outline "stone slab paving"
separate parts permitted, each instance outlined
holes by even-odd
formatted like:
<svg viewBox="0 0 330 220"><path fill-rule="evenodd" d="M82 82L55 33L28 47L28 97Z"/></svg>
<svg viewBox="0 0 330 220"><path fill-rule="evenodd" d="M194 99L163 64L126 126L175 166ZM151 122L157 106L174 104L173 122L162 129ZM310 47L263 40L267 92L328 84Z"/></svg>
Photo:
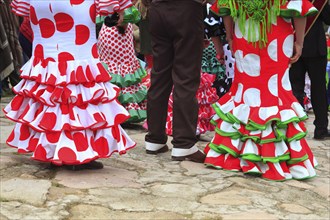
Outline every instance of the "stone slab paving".
<svg viewBox="0 0 330 220"><path fill-rule="evenodd" d="M202 164L198 164L187 161L181 162L171 162L169 152L157 156L146 155L143 147L145 131L140 124L126 129L130 136L137 142L137 146L126 154L121 156L115 155L108 159L100 160L105 164L105 169L94 171L89 170L75 171L68 171L61 167L55 168L51 167L47 164L31 160L29 155L17 154L15 149L7 146L5 142L13 127L14 123L6 119L1 111L0 116L0 219L45 220L74 220L137 219L226 219L330 219L330 141L317 141L312 139L313 119L312 112L307 122L309 132L307 139L317 159L320 164L317 171L317 177L309 180L301 181L292 180L284 182L273 182L235 172L229 172L206 168ZM1 109L11 99L7 98L1 104ZM197 143L201 149L205 146L206 142ZM211 138L214 133L208 133L205 138Z"/></svg>

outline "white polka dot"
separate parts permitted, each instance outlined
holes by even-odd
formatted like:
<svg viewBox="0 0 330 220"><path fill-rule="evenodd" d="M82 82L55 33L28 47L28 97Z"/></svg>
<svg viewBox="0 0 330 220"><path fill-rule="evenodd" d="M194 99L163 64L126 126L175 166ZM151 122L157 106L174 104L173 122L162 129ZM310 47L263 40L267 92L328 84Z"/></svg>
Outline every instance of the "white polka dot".
<svg viewBox="0 0 330 220"><path fill-rule="evenodd" d="M250 88L245 91L243 97L244 103L250 106L255 107L260 106L261 102L260 95L260 90L259 90L255 88Z"/></svg>
<svg viewBox="0 0 330 220"><path fill-rule="evenodd" d="M269 79L268 84L268 88L270 92L273 96L278 96L278 76L279 75L275 74Z"/></svg>
<svg viewBox="0 0 330 220"><path fill-rule="evenodd" d="M262 137L264 138L270 135L273 131L271 126L269 125L268 125L265 130L262 131ZM260 116L260 113L259 114Z"/></svg>
<svg viewBox="0 0 330 220"><path fill-rule="evenodd" d="M281 121L286 121L292 119L293 117L297 117L296 116L295 112L291 109L288 109L280 111L281 119Z"/></svg>
<svg viewBox="0 0 330 220"><path fill-rule="evenodd" d="M240 105L233 109L233 115L240 121L246 124L248 123L250 112L250 107L245 104L240 104ZM237 126L235 127L238 129L240 129Z"/></svg>
<svg viewBox="0 0 330 220"><path fill-rule="evenodd" d="M238 86L234 99L235 102L241 102L242 98L242 94L243 90L244 87L242 83L238 83Z"/></svg>
<svg viewBox="0 0 330 220"><path fill-rule="evenodd" d="M220 126L220 129L225 132L232 133L232 132L236 132L236 131L232 126L232 124L227 122L223 121Z"/></svg>
<svg viewBox="0 0 330 220"><path fill-rule="evenodd" d="M255 42L259 41L259 25L261 24L251 21L249 20L251 19L247 19L245 23L245 33L243 37L244 37L244 39L248 41L249 39L248 40L249 31L252 32L252 30L255 30L255 33L249 33L253 36L255 36L255 39L250 39L250 42ZM249 28L249 26L251 27L253 28Z"/></svg>
<svg viewBox="0 0 330 220"><path fill-rule="evenodd" d="M288 5L287 6L288 9L290 9L300 12L302 12L302 1L289 1Z"/></svg>
<svg viewBox="0 0 330 220"><path fill-rule="evenodd" d="M291 175L292 173L293 178L299 179L309 177L309 174L306 168L300 165L295 165L289 168Z"/></svg>
<svg viewBox="0 0 330 220"><path fill-rule="evenodd" d="M299 132L303 132L303 131L299 125L298 123L294 122L293 123L293 124L296 130L301 131Z"/></svg>
<svg viewBox="0 0 330 220"><path fill-rule="evenodd" d="M271 107L262 107L260 108L258 114L259 112L259 117L263 120L265 120L271 116L275 115L279 112L279 108L277 106L273 106Z"/></svg>
<svg viewBox="0 0 330 220"><path fill-rule="evenodd" d="M239 27L238 28L238 23L235 23L234 31L237 38L240 39L243 37L242 33Z"/></svg>
<svg viewBox="0 0 330 220"><path fill-rule="evenodd" d="M241 144L240 139L231 139L231 144L236 147L240 152L242 144L242 142Z"/></svg>
<svg viewBox="0 0 330 220"><path fill-rule="evenodd" d="M243 71L242 62L243 64L243 52L241 50L237 50L235 53L236 66L239 72L242 73Z"/></svg>
<svg viewBox="0 0 330 220"><path fill-rule="evenodd" d="M277 62L278 58L277 49L277 39L274 40L270 43L269 44L267 50L269 56L273 61Z"/></svg>
<svg viewBox="0 0 330 220"><path fill-rule="evenodd" d="M300 152L302 150L302 146L300 145L300 141L295 141L295 140L290 143L290 148L295 151L298 152Z"/></svg>
<svg viewBox="0 0 330 220"><path fill-rule="evenodd" d="M259 76L260 74L260 59L259 55L250 53L252 54L246 54L248 55L244 56L243 63L242 62L243 71L250 76L255 77Z"/></svg>
<svg viewBox="0 0 330 220"><path fill-rule="evenodd" d="M288 35L284 41L282 48L283 52L285 55L286 56L289 58L292 56L293 52L293 42L294 38L292 34L291 34L289 35Z"/></svg>
<svg viewBox="0 0 330 220"><path fill-rule="evenodd" d="M288 148L283 140L280 142L275 143L275 154L276 158L277 156L281 156L285 154L288 150Z"/></svg>
<svg viewBox="0 0 330 220"><path fill-rule="evenodd" d="M291 84L289 78L289 68L287 68L282 78L281 83L283 88L287 91L291 91Z"/></svg>

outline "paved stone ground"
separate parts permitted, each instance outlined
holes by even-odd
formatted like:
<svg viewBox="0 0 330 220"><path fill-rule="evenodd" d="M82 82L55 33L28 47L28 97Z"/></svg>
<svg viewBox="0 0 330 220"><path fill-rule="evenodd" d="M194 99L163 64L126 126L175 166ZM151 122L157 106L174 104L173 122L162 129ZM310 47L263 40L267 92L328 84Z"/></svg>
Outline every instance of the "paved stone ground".
<svg viewBox="0 0 330 220"><path fill-rule="evenodd" d="M29 155L18 155L14 149L6 146L5 140L15 124L5 118L1 112L0 119L1 138L0 143L0 175L1 179L0 196L0 219L56 220L127 219L272 219L330 219L330 141L316 141L311 138L313 127L312 123L314 115L310 114L307 123L309 131L308 141L317 159L320 164L317 171L318 177L309 180L301 181L272 182L240 173L222 171L205 168L204 165L190 162L171 162L169 152L157 156L145 155L143 143L145 132L140 125L127 130L131 137L137 142L137 146L126 154L120 157L116 155L109 159L103 159L104 169L96 171L69 171L62 168L51 169L48 164L37 162L29 159ZM10 99L6 98L1 105L2 109ZM203 148L207 142L199 142L199 147ZM213 137L212 132L206 137Z"/></svg>

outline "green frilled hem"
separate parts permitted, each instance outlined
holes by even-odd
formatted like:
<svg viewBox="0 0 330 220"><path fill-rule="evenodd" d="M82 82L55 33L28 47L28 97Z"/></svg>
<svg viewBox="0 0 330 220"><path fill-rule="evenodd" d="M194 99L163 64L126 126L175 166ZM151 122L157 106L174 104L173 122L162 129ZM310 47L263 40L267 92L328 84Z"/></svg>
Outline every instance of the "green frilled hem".
<svg viewBox="0 0 330 220"><path fill-rule="evenodd" d="M146 110L135 110L132 109L128 110L128 111L130 115L130 118L129 119L124 122L126 123L132 123L132 122L136 123L144 121L147 117L147 113Z"/></svg>
<svg viewBox="0 0 330 220"><path fill-rule="evenodd" d="M223 120L229 123L233 124L238 123L236 124L241 124L245 126L245 129L251 131L264 130L268 127L270 123L276 122L277 129L275 129L276 135L277 138L267 139L261 139L255 136L251 136L243 134L238 131L229 133L223 131L218 128L215 128L215 131L219 134L223 136L229 136L235 139L239 138L243 141L250 139L257 143L263 144L273 142L278 142L282 140L289 142L295 140L299 140L303 138L307 135L307 132L301 132L292 137L288 138L281 132L280 128L286 128L289 123L298 122L306 120L308 117L307 115L301 118L297 117L293 117L286 121L281 121L280 118L274 118L268 121L264 124L260 124L256 123L250 119L247 125L242 122L232 114L230 112L225 114L216 104L212 104L212 106L219 117ZM218 124L212 118L211 123L216 126Z"/></svg>
<svg viewBox="0 0 330 220"><path fill-rule="evenodd" d="M139 68L132 74L127 74L123 77L117 74L114 74L110 73L111 77L112 77L111 82L112 83L122 88L123 87L127 87L138 83L142 81L142 80L147 74L144 68Z"/></svg>
<svg viewBox="0 0 330 220"><path fill-rule="evenodd" d="M135 103L139 103L145 100L147 95L147 90L144 88L140 90L133 94L128 94L130 93L123 94L121 93L118 98L118 101L122 104Z"/></svg>

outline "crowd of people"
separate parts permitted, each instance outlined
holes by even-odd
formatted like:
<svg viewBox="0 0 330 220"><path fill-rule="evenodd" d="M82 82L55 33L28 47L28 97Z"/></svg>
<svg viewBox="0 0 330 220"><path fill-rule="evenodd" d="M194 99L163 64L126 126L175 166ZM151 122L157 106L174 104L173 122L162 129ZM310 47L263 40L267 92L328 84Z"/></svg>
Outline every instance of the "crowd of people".
<svg viewBox="0 0 330 220"><path fill-rule="evenodd" d="M171 159L175 161L190 160L210 167L259 175L268 180L306 179L316 176L315 169L317 162L305 138L307 133L304 122L308 117L306 111L312 108L315 115L314 139L319 140L330 138L328 127L328 112L330 104L330 49L329 32L326 39L324 24L330 25L330 6L328 1L289 0L253 1L227 0L212 1L198 0L78 0L53 1L17 0L0 0L1 62L1 94L13 92L15 96L4 109L5 115L17 123L7 141L8 145L17 148L19 153L32 153L33 159L74 170L103 168L103 164L96 159L109 157L114 153L124 154L136 145L123 128L132 123L138 123L146 129L145 144L146 153L155 155L169 151L167 143L168 136L172 136ZM201 150L196 144L208 130L214 132L214 138ZM310 94L306 89L306 72L310 79Z"/></svg>

